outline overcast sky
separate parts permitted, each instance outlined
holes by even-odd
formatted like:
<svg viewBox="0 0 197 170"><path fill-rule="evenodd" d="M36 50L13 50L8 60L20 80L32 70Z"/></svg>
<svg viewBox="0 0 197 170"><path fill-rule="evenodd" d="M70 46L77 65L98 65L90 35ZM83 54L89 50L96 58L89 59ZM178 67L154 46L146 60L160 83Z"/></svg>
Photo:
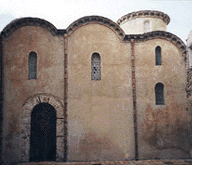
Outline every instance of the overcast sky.
<svg viewBox="0 0 197 170"><path fill-rule="evenodd" d="M176 35L186 42L187 37L192 28L192 0L172 0L168 1L164 0L0 0L0 33L7 24L8 24L14 19L24 17L36 17L44 19L52 23L58 29L66 29L71 23L80 18L85 16L94 15L102 16L110 19L115 22L122 16L135 11L144 10L156 10L164 12L170 16L171 20L166 30Z"/></svg>

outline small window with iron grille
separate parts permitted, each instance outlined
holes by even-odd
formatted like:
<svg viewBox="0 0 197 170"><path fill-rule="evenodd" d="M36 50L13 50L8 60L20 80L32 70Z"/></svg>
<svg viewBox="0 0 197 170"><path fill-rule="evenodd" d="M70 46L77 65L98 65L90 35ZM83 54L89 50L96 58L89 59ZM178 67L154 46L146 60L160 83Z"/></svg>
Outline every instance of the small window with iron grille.
<svg viewBox="0 0 197 170"><path fill-rule="evenodd" d="M97 53L93 53L91 59L91 70L92 68L91 76L91 80L101 80L101 73L100 66L101 68L100 63L101 63L100 60L100 55Z"/></svg>

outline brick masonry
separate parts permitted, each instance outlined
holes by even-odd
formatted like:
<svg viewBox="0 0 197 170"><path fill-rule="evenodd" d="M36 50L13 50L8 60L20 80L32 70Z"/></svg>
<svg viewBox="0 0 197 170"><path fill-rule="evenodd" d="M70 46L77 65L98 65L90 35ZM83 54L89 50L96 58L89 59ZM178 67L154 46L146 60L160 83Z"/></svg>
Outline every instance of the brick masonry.
<svg viewBox="0 0 197 170"><path fill-rule="evenodd" d="M48 103L53 106L56 110L57 120L56 141L57 139L56 148L57 152L56 153L56 157L57 161L63 161L64 159L64 134L64 126L63 117L64 119L63 110L64 106L63 108L62 102L55 97L51 95L43 94L38 94L33 97L28 99L26 103L24 104L23 109L21 113L21 120L20 127L19 140L21 144L21 148L19 148L20 152L20 161L23 162L28 162L29 160L30 138L31 118L31 112L35 105L39 104L40 103Z"/></svg>

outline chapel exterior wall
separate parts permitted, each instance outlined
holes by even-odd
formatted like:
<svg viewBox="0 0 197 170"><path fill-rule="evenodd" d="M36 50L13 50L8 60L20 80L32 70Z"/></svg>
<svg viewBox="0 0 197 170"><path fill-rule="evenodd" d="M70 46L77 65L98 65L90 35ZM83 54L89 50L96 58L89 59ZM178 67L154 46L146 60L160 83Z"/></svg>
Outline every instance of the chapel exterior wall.
<svg viewBox="0 0 197 170"><path fill-rule="evenodd" d="M132 20L125 21L123 18L118 25L106 18L95 16L81 18L73 23L65 30L58 30L51 24L46 21L31 18L19 20L5 29L2 34L2 63L0 71L2 71L2 95L3 111L1 116L3 124L2 129L2 156L3 162L28 162L30 141L31 110L39 102L50 102L57 112L56 161L78 161L152 159L168 159L191 158L191 122L191 113L186 112L187 108L191 112L191 105L187 107L186 96L186 76L185 45L179 38L172 34L166 32L166 26L170 21L169 17L159 12L144 11L142 19L139 11ZM91 80L91 58L93 53L98 53L101 58L101 80ZM31 51L36 52L38 58L37 79L28 80L28 56ZM164 84L164 105L155 105L155 86L158 82ZM157 46L161 46L161 53L162 65L156 66L155 62L155 50ZM151 32L144 34L144 24L146 20L150 21ZM119 25L125 30L127 34L142 34L140 35L126 35ZM153 17L147 18L147 14ZM188 86L192 86L190 80ZM187 77L192 79L191 74Z"/></svg>
<svg viewBox="0 0 197 170"><path fill-rule="evenodd" d="M191 30L186 41L187 41L187 104L188 116L190 120L189 125L188 123L189 129L189 133L190 131L189 135L191 139L192 137L192 30ZM192 155L192 148L190 154Z"/></svg>
<svg viewBox="0 0 197 170"><path fill-rule="evenodd" d="M131 57L130 43L123 43L117 35L110 29L104 25L96 24L89 24L79 28L68 37L68 106L67 110L68 118L68 161L83 161L106 160L119 160L134 159L134 140L132 96L131 72L130 55ZM91 80L91 55L96 52L99 53L101 58L101 80Z"/></svg>
<svg viewBox="0 0 197 170"><path fill-rule="evenodd" d="M20 28L15 31L8 37L3 37L3 90L4 88L3 98L3 154L2 152L4 162L20 162L21 150L21 121L22 117L23 107L26 101L33 96L40 93L45 94L53 95L63 101L64 95L64 41L63 37L56 36L52 35L49 31L38 26L26 26ZM28 79L28 56L31 51L37 52L37 79ZM25 136L27 144L29 141L29 136ZM27 124L23 126L30 126L30 122L26 122ZM27 155L29 151L27 147ZM31 115L27 115L28 118Z"/></svg>
<svg viewBox="0 0 197 170"><path fill-rule="evenodd" d="M2 127L3 121L3 112L2 108L3 102L3 98L2 94L3 96L2 81L2 55L3 57L2 49L3 51L2 46L2 37L0 34L0 164L2 161L2 141L3 137L2 133L3 131Z"/></svg>
<svg viewBox="0 0 197 170"><path fill-rule="evenodd" d="M186 67L184 57L179 49L172 43L166 40L160 39L151 40L135 44L136 73L136 81L137 111L138 133L138 137L139 159L167 159L190 158L189 150L191 149L188 140L188 115L186 111L186 93L185 89L186 85ZM161 82L164 86L164 105L156 105L155 100L155 85ZM155 49L157 46L161 46L161 52L162 64L157 66L155 63Z"/></svg>

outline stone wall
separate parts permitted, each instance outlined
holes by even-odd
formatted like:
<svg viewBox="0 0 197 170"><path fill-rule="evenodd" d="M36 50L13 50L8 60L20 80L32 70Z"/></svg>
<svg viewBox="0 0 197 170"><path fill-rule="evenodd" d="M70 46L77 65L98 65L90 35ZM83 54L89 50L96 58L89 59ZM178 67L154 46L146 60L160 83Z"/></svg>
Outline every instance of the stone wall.
<svg viewBox="0 0 197 170"><path fill-rule="evenodd" d="M2 137L3 139L2 131L3 117L2 104L3 100L2 91L3 93L2 84L2 37L0 34L0 164L2 161L2 146L1 148L2 144Z"/></svg>
<svg viewBox="0 0 197 170"><path fill-rule="evenodd" d="M68 38L68 109L68 161L113 160L119 160L134 159L134 135L133 124L131 71L131 51L130 43L123 43L114 31L104 25L91 23L83 26L75 30ZM101 60L101 80L91 80L91 55L96 52L100 54Z"/></svg>
<svg viewBox="0 0 197 170"><path fill-rule="evenodd" d="M188 134L188 116L186 110L186 93L185 89L186 85L186 74L185 59L180 50L173 44L167 40L159 39L154 39L135 44L136 72L136 89L137 103L138 137L139 159L158 159L187 158L190 156L189 152L190 150ZM156 105L155 100L155 85L161 82L164 86L164 105ZM159 67L155 63L155 49L157 46L161 46L161 55L162 63Z"/></svg>
<svg viewBox="0 0 197 170"><path fill-rule="evenodd" d="M3 62L4 70L3 75L4 79L3 83L4 91L3 96L4 100L3 105L3 130L3 161L18 162L24 160L20 160L21 145L21 141L25 138L28 143L29 135L21 139L21 126L23 107L29 98L33 97L36 94L43 93L47 95L53 95L59 99L63 104L64 92L64 40L62 36L56 36L52 35L49 31L39 26L26 26L19 28L15 31L8 37L4 37L3 42ZM37 79L28 79L28 56L31 51L37 52ZM26 157L24 161L28 161L28 157ZM25 152L29 153L28 147ZM30 132L25 132L28 134Z"/></svg>
<svg viewBox="0 0 197 170"><path fill-rule="evenodd" d="M187 104L188 118L189 122L188 120L188 132L189 130L188 136L190 140L190 154L192 158L192 68L191 68L187 70L187 88L186 86L187 94Z"/></svg>
<svg viewBox="0 0 197 170"><path fill-rule="evenodd" d="M7 26L2 33L2 48L3 84L3 94L1 90L3 102L3 113L0 117L0 124L3 116L2 136L2 157L4 162L29 162L31 114L32 109L39 103L48 103L54 107L57 114L56 161L98 161L144 159L156 159L189 158L191 153L191 114L188 114L187 110L191 111L191 107L186 106L186 77L185 44L176 36L165 31L166 27L170 20L168 16L158 12L145 11L136 13L136 17L129 21L136 22L140 27L130 27L137 35L125 35L124 31L116 24L107 18L95 16L84 17L74 22L66 30L58 30L51 24L43 20L30 18L20 19ZM101 80L91 80L91 58L93 53L98 53L101 58ZM28 56L31 51L35 51L38 57L37 72L37 79L28 79ZM155 105L155 86L158 82L164 84L164 105ZM162 62L161 66L155 66L155 50L157 46L161 46L161 56ZM147 19L147 15L151 15L151 32L143 34L143 24ZM191 75L188 71L188 91L191 86ZM140 18L142 13L145 17Z"/></svg>
<svg viewBox="0 0 197 170"><path fill-rule="evenodd" d="M187 85L186 89L187 93L187 104L188 116L189 120L188 127L190 133L188 135L191 139L192 137L192 30L191 30L186 41L187 41ZM191 154L192 157L192 152L189 154ZM192 149L190 150L192 151Z"/></svg>

